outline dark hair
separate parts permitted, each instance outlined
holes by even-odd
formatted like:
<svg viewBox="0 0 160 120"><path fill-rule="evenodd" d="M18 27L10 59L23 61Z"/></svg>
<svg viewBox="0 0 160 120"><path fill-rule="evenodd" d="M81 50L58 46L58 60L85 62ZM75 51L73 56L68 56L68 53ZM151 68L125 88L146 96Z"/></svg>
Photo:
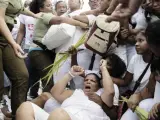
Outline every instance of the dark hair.
<svg viewBox="0 0 160 120"><path fill-rule="evenodd" d="M105 59L107 58L111 61L111 65L112 69L108 72L110 72L110 76L117 78L121 78L126 71L126 66L124 62L120 57L115 54L108 54Z"/></svg>
<svg viewBox="0 0 160 120"><path fill-rule="evenodd" d="M55 7L55 11L57 9L57 5L62 2L66 3L62 0L61 0L57 2L56 1ZM67 5L66 6L67 8Z"/></svg>
<svg viewBox="0 0 160 120"><path fill-rule="evenodd" d="M29 6L30 11L31 11L36 14L37 13L41 12L40 11L40 8L43 8L44 6L44 4L45 0L32 0L32 1Z"/></svg>
<svg viewBox="0 0 160 120"><path fill-rule="evenodd" d="M151 64L151 72L153 72L160 71L160 58L157 58L153 60Z"/></svg>
<svg viewBox="0 0 160 120"><path fill-rule="evenodd" d="M145 32L147 43L155 46L160 47L160 20L157 20L157 21L150 23L149 23Z"/></svg>
<svg viewBox="0 0 160 120"><path fill-rule="evenodd" d="M102 87L100 82L101 80L101 79L97 74L93 73L90 73L86 75L85 78L89 75L94 75L98 83L98 87L102 88L100 87Z"/></svg>

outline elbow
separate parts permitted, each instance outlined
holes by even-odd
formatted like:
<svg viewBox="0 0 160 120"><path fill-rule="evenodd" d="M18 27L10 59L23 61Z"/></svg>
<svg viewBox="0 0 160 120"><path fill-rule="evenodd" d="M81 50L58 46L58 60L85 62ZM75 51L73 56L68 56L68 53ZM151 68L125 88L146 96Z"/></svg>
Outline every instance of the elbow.
<svg viewBox="0 0 160 120"><path fill-rule="evenodd" d="M50 21L49 23L50 25L57 24L61 24L63 21L62 17L56 16L57 17L53 17Z"/></svg>

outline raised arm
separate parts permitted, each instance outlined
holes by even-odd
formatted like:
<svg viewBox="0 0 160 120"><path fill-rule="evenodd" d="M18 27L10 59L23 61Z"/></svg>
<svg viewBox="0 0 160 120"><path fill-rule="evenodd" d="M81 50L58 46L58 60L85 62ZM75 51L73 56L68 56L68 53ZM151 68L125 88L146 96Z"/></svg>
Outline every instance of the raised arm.
<svg viewBox="0 0 160 120"><path fill-rule="evenodd" d="M33 17L34 18L40 18L41 14L42 13L35 14L26 8L24 8L22 12L21 10L21 14Z"/></svg>
<svg viewBox="0 0 160 120"><path fill-rule="evenodd" d="M67 84L68 84L69 81L70 83L70 79L71 81L73 77L76 76L82 75L84 72L83 68L82 68L79 66L73 66L69 72L60 80L55 84L51 90L51 93L54 98L59 102L62 103L62 102L73 94L73 91L69 90L67 90L65 89Z"/></svg>
<svg viewBox="0 0 160 120"><path fill-rule="evenodd" d="M114 86L112 80L112 78L110 76L106 66L107 64L106 60L101 60L100 71L101 69L102 75L102 79L103 83L104 91L101 96L102 100L108 107L112 107L113 105L113 100L115 91L114 90Z"/></svg>

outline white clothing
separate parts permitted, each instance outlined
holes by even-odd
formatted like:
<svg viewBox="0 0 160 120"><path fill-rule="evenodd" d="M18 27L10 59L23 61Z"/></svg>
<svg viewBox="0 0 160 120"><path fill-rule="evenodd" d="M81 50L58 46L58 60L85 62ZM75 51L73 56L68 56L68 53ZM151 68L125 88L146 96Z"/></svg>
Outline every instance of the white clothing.
<svg viewBox="0 0 160 120"><path fill-rule="evenodd" d="M114 49L113 49L111 53L113 53L120 57L122 59L126 66L127 66L127 56L126 45L119 45L119 46Z"/></svg>
<svg viewBox="0 0 160 120"><path fill-rule="evenodd" d="M160 102L160 83L157 81L156 83L154 95L154 101L155 103Z"/></svg>
<svg viewBox="0 0 160 120"><path fill-rule="evenodd" d="M88 97L89 96L86 96L82 90L78 90L76 89L71 97L70 97L63 102L61 106L69 115L71 119L72 120L85 120L83 119L88 120L110 120L110 119L104 112L101 107L102 106L100 106L94 102L89 100Z"/></svg>
<svg viewBox="0 0 160 120"><path fill-rule="evenodd" d="M11 85L11 83L5 72L4 73L4 87L7 87Z"/></svg>
<svg viewBox="0 0 160 120"><path fill-rule="evenodd" d="M84 49L83 50L78 52L77 55L77 59L78 65L82 66L85 70L88 70L89 66L91 62L91 59L93 55L93 52L87 49L86 48L84 45L82 45L78 48L80 49ZM72 44L76 44L81 37L84 33L85 31L80 28L81 27L76 27L76 30L74 36L66 43L57 48L56 47L56 52L61 52L59 51L63 52L67 50L68 50L68 49ZM54 83L55 83L63 77L68 71L69 69L70 71L71 65L71 58L68 58L66 62L64 62L62 66L60 68L57 74L54 74ZM83 78L81 77L77 77L72 80L74 80L74 84L75 84L73 88L80 89L84 88L83 87ZM99 61L101 60L101 56L97 54L96 54L94 63L93 68L93 70L99 70ZM72 16L80 14L80 13L84 11L83 10L79 10L75 11L71 13L69 13L69 16ZM94 16L88 16L88 17L93 19L90 21L91 25L94 20Z"/></svg>
<svg viewBox="0 0 160 120"><path fill-rule="evenodd" d="M48 100L47 101L44 106L44 110L49 113L56 109L57 108L58 108L62 105L53 98L51 98ZM114 96L113 105L118 106L119 100L119 90L117 85L115 83L114 85L115 95ZM105 89L100 88L102 89L100 89L95 93L100 96L104 90Z"/></svg>
<svg viewBox="0 0 160 120"><path fill-rule="evenodd" d="M35 18L28 16L24 15L20 14L22 15L19 15L20 22L25 25L25 32L26 30L25 35L25 42L24 49L29 49L30 46L33 41L34 28L36 20Z"/></svg>
<svg viewBox="0 0 160 120"><path fill-rule="evenodd" d="M114 89L115 93L113 101L113 105L118 106L119 104L119 90L117 85L115 83L114 85ZM102 88L100 89L96 92L99 96L103 93L104 89Z"/></svg>
<svg viewBox="0 0 160 120"><path fill-rule="evenodd" d="M127 44L126 46L127 56L127 67L128 65L130 62L130 61L132 58L136 53L135 45L131 45Z"/></svg>
<svg viewBox="0 0 160 120"><path fill-rule="evenodd" d="M89 97L84 94L83 90L77 89L76 89L72 95L68 98L61 104L61 108L65 110L68 114L70 116L71 120L103 120L110 120L110 119L104 112L100 106L94 102L89 100L88 98ZM46 112L42 109L33 103L31 103L34 111L35 119L36 120L47 120L49 115L50 114ZM98 93L101 94L102 94L100 90ZM56 105L55 105L56 107L58 106Z"/></svg>
<svg viewBox="0 0 160 120"><path fill-rule="evenodd" d="M144 15L144 9L143 9L140 7L138 11L136 12L138 13L136 13L132 16L131 21L132 23L136 23L136 25L135 29L146 29L147 25L146 19Z"/></svg>
<svg viewBox="0 0 160 120"><path fill-rule="evenodd" d="M34 103L30 102L32 106L34 113L34 120L47 120L49 116L49 113L46 112L41 108L35 104Z"/></svg>
<svg viewBox="0 0 160 120"><path fill-rule="evenodd" d="M96 16L92 15L86 15L87 19L88 17L89 22L89 26L92 26L94 23L96 19Z"/></svg>
<svg viewBox="0 0 160 120"><path fill-rule="evenodd" d="M19 17L16 17L16 22L18 23L14 24L14 26L11 32L12 34L13 39L16 40L19 29L20 25Z"/></svg>
<svg viewBox="0 0 160 120"><path fill-rule="evenodd" d="M146 99L144 100L139 103L139 107L147 111L148 112L149 112L155 103L153 99ZM131 109L128 109L123 115L120 120L139 120L139 119L136 113L132 112Z"/></svg>
<svg viewBox="0 0 160 120"><path fill-rule="evenodd" d="M160 83L158 82L156 82L155 90L154 94L154 98L152 99L153 98L147 99L146 99L140 102L139 107L142 108L148 112L152 109L153 105L160 102L160 93L159 95L160 87ZM134 114L129 108L124 114L121 119L122 120L128 120L126 119L135 120L139 120L135 112Z"/></svg>
<svg viewBox="0 0 160 120"><path fill-rule="evenodd" d="M142 74L144 70L148 64L149 63L145 63L142 57L142 55L135 54L132 58L128 66L128 67L127 71L132 74L133 74L133 79L130 85L129 84L129 89L132 90L133 90L134 87L136 82L141 74ZM137 89L136 92L138 92L142 90L147 84L148 83L150 74L151 74L150 67L149 67L142 80L141 79L141 83L140 85Z"/></svg>

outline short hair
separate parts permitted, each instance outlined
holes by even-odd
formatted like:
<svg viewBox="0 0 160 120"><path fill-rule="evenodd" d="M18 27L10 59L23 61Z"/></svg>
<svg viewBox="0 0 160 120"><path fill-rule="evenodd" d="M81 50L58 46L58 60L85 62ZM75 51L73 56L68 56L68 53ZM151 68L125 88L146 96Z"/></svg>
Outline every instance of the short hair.
<svg viewBox="0 0 160 120"><path fill-rule="evenodd" d="M66 3L65 1L61 0L60 0L56 2L55 7L55 11L57 9L57 5L62 2ZM66 5L67 8L67 3Z"/></svg>
<svg viewBox="0 0 160 120"><path fill-rule="evenodd" d="M160 20L157 20L157 21L149 23L146 29L145 34L147 39L146 39L148 44L153 45L157 47L160 47Z"/></svg>
<svg viewBox="0 0 160 120"><path fill-rule="evenodd" d="M101 85L101 81L100 83L101 79L97 74L93 73L90 73L86 75L85 78L89 75L94 75L97 81L99 89L100 88L103 87Z"/></svg>
<svg viewBox="0 0 160 120"><path fill-rule="evenodd" d="M111 66L112 68L110 72L110 75L111 77L120 78L123 76L126 71L126 66L124 62L120 57L115 54L109 54L104 58L107 59L108 58L111 62Z"/></svg>
<svg viewBox="0 0 160 120"><path fill-rule="evenodd" d="M36 14L37 13L41 12L40 11L40 8L43 8L44 6L44 4L45 0L32 0L32 1L29 6L30 11L31 11Z"/></svg>
<svg viewBox="0 0 160 120"><path fill-rule="evenodd" d="M160 58L157 58L153 60L151 64L151 72L154 72L159 71L160 73Z"/></svg>

